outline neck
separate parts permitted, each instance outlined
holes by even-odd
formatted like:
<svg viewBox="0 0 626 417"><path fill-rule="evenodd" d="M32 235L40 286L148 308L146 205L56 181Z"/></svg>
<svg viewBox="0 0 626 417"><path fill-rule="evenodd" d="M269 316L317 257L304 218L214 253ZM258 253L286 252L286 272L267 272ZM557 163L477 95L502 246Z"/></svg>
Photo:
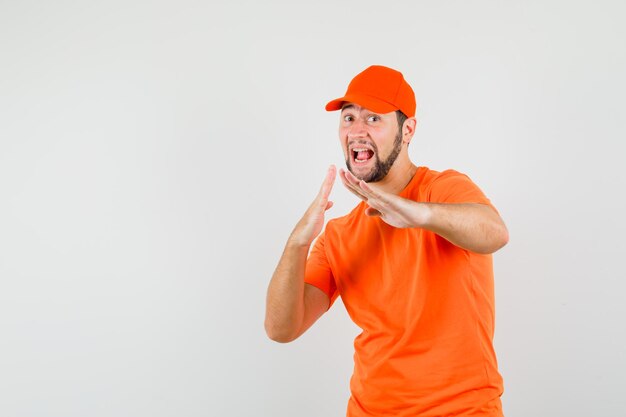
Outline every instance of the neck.
<svg viewBox="0 0 626 417"><path fill-rule="evenodd" d="M380 181L373 183L387 192L394 194L399 194L406 187L417 171L417 167L413 164L405 153L403 155L399 156L386 176Z"/></svg>

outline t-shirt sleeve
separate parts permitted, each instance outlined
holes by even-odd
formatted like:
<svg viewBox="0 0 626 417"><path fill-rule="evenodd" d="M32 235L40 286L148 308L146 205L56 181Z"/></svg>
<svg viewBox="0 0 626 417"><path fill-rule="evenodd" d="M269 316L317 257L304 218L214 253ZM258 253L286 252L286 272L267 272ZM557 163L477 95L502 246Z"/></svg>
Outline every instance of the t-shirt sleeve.
<svg viewBox="0 0 626 417"><path fill-rule="evenodd" d="M327 256L325 248L325 233L322 233L316 240L307 260L306 264L305 277L304 281L322 290L330 298L329 308L334 302L338 295L336 284Z"/></svg>
<svg viewBox="0 0 626 417"><path fill-rule="evenodd" d="M477 185L466 175L454 170L447 170L440 173L434 180L431 185L429 193L429 202L438 203L475 203L488 205L497 211L491 202Z"/></svg>

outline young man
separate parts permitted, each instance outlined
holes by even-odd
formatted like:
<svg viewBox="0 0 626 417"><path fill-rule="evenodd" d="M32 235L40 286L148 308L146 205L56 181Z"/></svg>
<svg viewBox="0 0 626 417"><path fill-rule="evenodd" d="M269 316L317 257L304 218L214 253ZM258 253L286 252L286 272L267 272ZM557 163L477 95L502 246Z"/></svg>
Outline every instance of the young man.
<svg viewBox="0 0 626 417"><path fill-rule="evenodd" d="M268 337L279 342L289 342L300 336L341 296L348 313L363 332L355 340L355 363L347 412L348 417L375 416L467 416L502 417L500 398L503 388L492 344L494 329L494 298L491 254L508 242L508 232L498 213L481 191L468 177L453 170L438 172L412 164L407 149L416 127L414 92L399 71L380 66L370 66L352 80L345 95L326 104L327 111L341 110L339 138L346 159L347 171L340 170L339 175L345 187L362 200L348 215L329 221L322 235L325 211L333 205L329 198L336 174L335 167L331 166L317 196L291 234L268 288L265 326Z"/></svg>

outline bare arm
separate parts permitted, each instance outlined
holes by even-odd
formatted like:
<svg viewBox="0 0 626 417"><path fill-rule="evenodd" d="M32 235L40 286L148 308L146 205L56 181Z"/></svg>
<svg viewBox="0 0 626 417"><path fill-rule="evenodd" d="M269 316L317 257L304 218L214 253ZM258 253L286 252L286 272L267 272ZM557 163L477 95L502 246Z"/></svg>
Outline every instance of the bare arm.
<svg viewBox="0 0 626 417"><path fill-rule="evenodd" d="M265 330L268 336L273 340L284 343L294 340L307 330L327 309L330 301L327 295L319 289L304 282L306 262L310 245L321 231L324 223L324 213L332 206L332 202L328 200L334 181L336 173L335 167L331 166L317 196L291 234L268 288L266 303Z"/></svg>
<svg viewBox="0 0 626 417"><path fill-rule="evenodd" d="M508 230L497 212L487 205L470 203L464 204L447 204L415 202L383 191L354 177L351 173L342 170L340 176L345 186L357 196L368 203L369 207L366 211L367 215L380 217L387 223L395 227L417 227L429 230L441 236L459 247L478 253L487 254L495 252L508 242Z"/></svg>
<svg viewBox="0 0 626 417"><path fill-rule="evenodd" d="M420 203L412 202L414 206L414 227L420 227L434 232L460 247L477 253L488 254L495 252L508 242L508 231L504 223L495 210L485 204L448 204Z"/></svg>

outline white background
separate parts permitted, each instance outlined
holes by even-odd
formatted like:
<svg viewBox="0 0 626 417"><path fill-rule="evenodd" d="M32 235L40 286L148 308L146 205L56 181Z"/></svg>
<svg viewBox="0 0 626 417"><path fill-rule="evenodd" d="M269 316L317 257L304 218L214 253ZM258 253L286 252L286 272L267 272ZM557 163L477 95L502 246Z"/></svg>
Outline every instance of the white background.
<svg viewBox="0 0 626 417"><path fill-rule="evenodd" d="M373 63L400 69L417 93L419 125L409 153L417 164L440 170L451 167L469 174L498 207L510 230L510 243L495 255L497 311L495 346L505 383L504 408L507 417L550 416L623 416L626 408L625 243L625 189L626 7L622 1L379 1L313 2L109 1L1 1L0 5L0 416L344 416L352 365L352 341L358 332L339 301L304 337L286 346L269 341L263 331L265 291L288 234L317 191L329 164L344 165L337 138L338 114L324 112L324 103L343 94L351 77ZM330 217L344 215L357 201L337 182Z"/></svg>

